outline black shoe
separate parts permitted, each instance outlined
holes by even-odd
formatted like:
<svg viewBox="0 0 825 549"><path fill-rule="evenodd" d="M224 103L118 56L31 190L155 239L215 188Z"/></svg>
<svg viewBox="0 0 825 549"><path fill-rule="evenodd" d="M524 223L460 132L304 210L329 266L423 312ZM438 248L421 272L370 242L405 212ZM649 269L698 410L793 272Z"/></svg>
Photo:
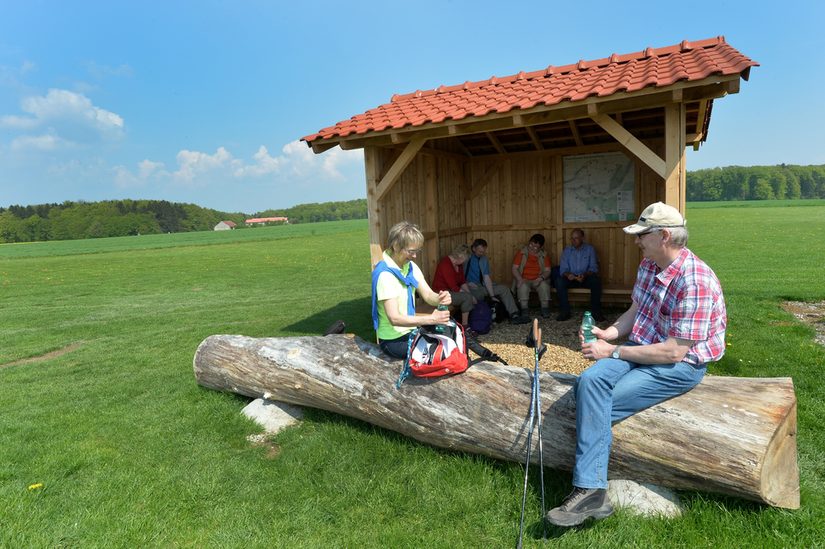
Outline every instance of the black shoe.
<svg viewBox="0 0 825 549"><path fill-rule="evenodd" d="M510 319L511 324L526 324L531 322L527 315L519 314L517 313L510 316L512 317Z"/></svg>
<svg viewBox="0 0 825 549"><path fill-rule="evenodd" d="M340 334L344 333L346 328L346 324L342 320L338 320L331 324L324 333L325 337L327 335Z"/></svg>
<svg viewBox="0 0 825 549"><path fill-rule="evenodd" d="M571 318L571 314L568 310L567 312L563 311L561 312L560 312L556 318L556 321L565 321L570 319Z"/></svg>
<svg viewBox="0 0 825 549"><path fill-rule="evenodd" d="M613 508L609 501L606 489L587 489L576 487L567 497L561 505L549 511L545 517L546 521L557 526L569 527L579 525L589 518L600 519L610 516L613 512Z"/></svg>
<svg viewBox="0 0 825 549"><path fill-rule="evenodd" d="M547 307L542 307L541 310L541 316L546 319L549 318L550 318L550 309Z"/></svg>
<svg viewBox="0 0 825 549"><path fill-rule="evenodd" d="M597 322L603 322L607 319L606 318L601 312L595 313L595 311L592 315L594 320Z"/></svg>

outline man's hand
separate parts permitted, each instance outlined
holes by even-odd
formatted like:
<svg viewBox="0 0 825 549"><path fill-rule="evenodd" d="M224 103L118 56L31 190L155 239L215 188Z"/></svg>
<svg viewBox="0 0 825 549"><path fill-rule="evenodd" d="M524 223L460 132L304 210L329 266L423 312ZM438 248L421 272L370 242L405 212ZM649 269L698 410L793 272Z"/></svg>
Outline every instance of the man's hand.
<svg viewBox="0 0 825 549"><path fill-rule="evenodd" d="M585 358L592 360L596 360L604 358L610 357L616 346L602 339L598 339L597 341L590 343L582 343L582 352Z"/></svg>

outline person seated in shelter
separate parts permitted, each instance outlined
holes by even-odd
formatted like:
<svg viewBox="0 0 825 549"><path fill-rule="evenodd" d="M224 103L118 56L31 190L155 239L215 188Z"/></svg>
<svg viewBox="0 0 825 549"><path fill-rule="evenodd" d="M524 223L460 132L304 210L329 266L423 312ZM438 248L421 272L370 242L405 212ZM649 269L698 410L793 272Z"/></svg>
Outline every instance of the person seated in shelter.
<svg viewBox="0 0 825 549"><path fill-rule="evenodd" d="M493 282L491 277L489 260L486 255L488 246L487 240L479 238L474 241L471 246L471 254L464 265L465 278L472 294L478 301L488 296L494 301L500 301L504 306L510 317L511 323L518 324L530 323L528 315L520 315L518 307L509 288Z"/></svg>
<svg viewBox="0 0 825 549"><path fill-rule="evenodd" d="M545 237L538 233L531 236L527 245L514 256L512 268L515 289L523 314L527 315L529 298L531 291L535 290L539 296L542 318L550 318L550 307L551 287L549 281L551 277L551 264L549 255L544 252Z"/></svg>
<svg viewBox="0 0 825 549"><path fill-rule="evenodd" d="M587 288L591 291L590 300L590 309L594 319L598 322L606 320L601 311L601 302L602 286L598 271L598 262L594 247L585 241L584 231L578 227L571 232L571 245L564 248L560 261L559 274L556 280L556 286L560 310L556 320L563 321L570 319L571 315L568 294L568 288Z"/></svg>
<svg viewBox="0 0 825 549"><path fill-rule="evenodd" d="M476 299L471 292L465 280L464 270L463 266L470 254L469 247L465 244L460 244L453 249L451 253L440 260L435 271L432 288L437 292L446 291L450 294L452 305L458 308L461 314L461 323L464 327L466 332L471 332L467 335L474 335L468 326L470 312L476 303Z"/></svg>
<svg viewBox="0 0 825 549"><path fill-rule="evenodd" d="M449 310L436 310L429 314L416 314L415 305L415 291L429 304L435 307L440 304L450 306L451 300L449 292L434 292L427 283L421 270L412 260L419 253L424 242L423 234L415 224L406 221L402 221L393 226L388 233L387 247L383 253L383 259L375 267L372 273L372 314L374 327L380 348L387 354L396 358L405 358L407 354L409 335L416 326L446 323L449 319Z"/></svg>

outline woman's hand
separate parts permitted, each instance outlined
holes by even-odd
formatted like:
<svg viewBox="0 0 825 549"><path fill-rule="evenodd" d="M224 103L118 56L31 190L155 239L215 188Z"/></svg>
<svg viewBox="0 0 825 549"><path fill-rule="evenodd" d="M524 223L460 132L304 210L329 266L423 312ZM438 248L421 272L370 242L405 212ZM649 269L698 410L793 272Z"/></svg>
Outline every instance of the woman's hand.
<svg viewBox="0 0 825 549"><path fill-rule="evenodd" d="M449 310L441 310L435 309L430 316L431 316L431 320L430 324L446 324L450 318L450 314Z"/></svg>
<svg viewBox="0 0 825 549"><path fill-rule="evenodd" d="M438 305L451 305L452 302L450 292L442 290L438 294Z"/></svg>

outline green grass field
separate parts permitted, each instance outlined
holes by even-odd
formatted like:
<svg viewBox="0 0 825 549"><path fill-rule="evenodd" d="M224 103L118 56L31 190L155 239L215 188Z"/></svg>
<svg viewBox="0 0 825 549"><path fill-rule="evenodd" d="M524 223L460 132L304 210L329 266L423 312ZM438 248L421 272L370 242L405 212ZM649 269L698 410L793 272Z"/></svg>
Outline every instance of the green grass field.
<svg viewBox="0 0 825 549"><path fill-rule="evenodd" d="M276 436L277 451L249 445L245 437L260 430L238 413L248 399L201 388L194 381L191 362L197 345L210 334L231 333L258 337L319 333L336 318L346 319L350 330L370 339L368 225L364 220L231 231L0 246L0 547L208 546L213 547L510 547L517 537L523 477L522 465L435 449L364 423L322 411L309 410L303 423ZM793 376L799 402L799 459L803 508L793 512L711 494L681 492L687 513L676 520L643 519L622 513L583 529L553 530L548 544L570 547L809 547L822 545L825 516L825 393L821 380L825 350L813 343L813 332L779 307L784 299L824 301L825 203L757 203L689 206L690 247L716 270L725 288L729 315L729 352L709 370L716 375ZM529 496L527 546L542 546L537 481ZM558 502L569 490L570 474L547 470L548 502Z"/></svg>

